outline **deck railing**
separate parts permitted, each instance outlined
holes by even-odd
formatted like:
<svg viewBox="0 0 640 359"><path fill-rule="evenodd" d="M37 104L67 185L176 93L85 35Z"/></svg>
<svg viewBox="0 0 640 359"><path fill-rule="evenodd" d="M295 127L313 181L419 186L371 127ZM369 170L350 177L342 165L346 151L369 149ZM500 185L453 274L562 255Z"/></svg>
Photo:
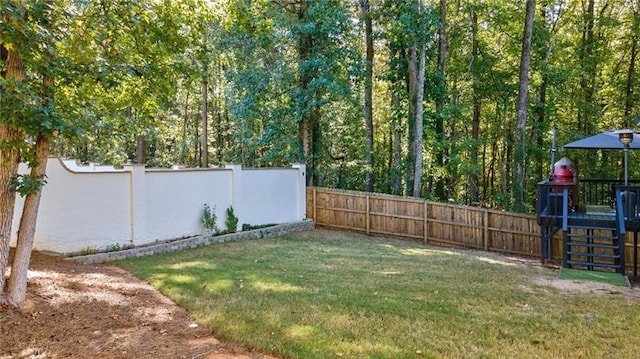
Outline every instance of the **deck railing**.
<svg viewBox="0 0 640 359"><path fill-rule="evenodd" d="M555 183L545 180L538 183L537 190L538 190L536 204L537 222L542 225L545 220L547 225L551 225L560 227L566 231L568 220L568 212L577 210L578 202L577 197L574 197L577 185L569 183Z"/></svg>
<svg viewBox="0 0 640 359"><path fill-rule="evenodd" d="M579 198L579 202L585 205L608 205L613 208L615 197L615 187L623 184L623 180L603 179L580 179L578 188ZM640 180L631 180L628 182L630 186L640 186Z"/></svg>

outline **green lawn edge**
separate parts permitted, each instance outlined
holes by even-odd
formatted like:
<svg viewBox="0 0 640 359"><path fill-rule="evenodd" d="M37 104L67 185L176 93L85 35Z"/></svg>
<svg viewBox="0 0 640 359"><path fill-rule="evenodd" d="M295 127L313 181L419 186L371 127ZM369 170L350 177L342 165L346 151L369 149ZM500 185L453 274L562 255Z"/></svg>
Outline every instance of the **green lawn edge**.
<svg viewBox="0 0 640 359"><path fill-rule="evenodd" d="M559 272L559 278L562 279L569 280L592 281L625 287L630 287L630 283L626 275L610 272L591 271L569 268L561 268Z"/></svg>

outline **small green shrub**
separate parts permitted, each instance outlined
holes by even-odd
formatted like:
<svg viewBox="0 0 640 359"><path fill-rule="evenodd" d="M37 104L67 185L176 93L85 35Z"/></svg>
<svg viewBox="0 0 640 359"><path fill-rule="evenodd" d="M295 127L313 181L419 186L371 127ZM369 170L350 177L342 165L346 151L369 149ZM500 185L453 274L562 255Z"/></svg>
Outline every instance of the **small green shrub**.
<svg viewBox="0 0 640 359"><path fill-rule="evenodd" d="M212 209L208 204L204 204L204 207L201 218L201 221L205 230L215 234L218 231L216 221L217 221L217 217L215 213L215 205Z"/></svg>
<svg viewBox="0 0 640 359"><path fill-rule="evenodd" d="M121 250L122 249L120 244L118 243L114 243L116 244L111 244L106 246L105 251L106 252L116 252Z"/></svg>
<svg viewBox="0 0 640 359"><path fill-rule="evenodd" d="M225 222L226 228L227 233L235 233L237 230L238 222L238 218L235 214L232 206L230 206L226 211L226 218Z"/></svg>

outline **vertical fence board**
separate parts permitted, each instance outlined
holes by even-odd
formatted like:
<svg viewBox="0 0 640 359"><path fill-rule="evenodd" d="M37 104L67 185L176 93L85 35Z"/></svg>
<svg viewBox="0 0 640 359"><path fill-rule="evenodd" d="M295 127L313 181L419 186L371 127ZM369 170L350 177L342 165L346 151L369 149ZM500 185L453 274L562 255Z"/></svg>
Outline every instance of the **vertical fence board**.
<svg viewBox="0 0 640 359"><path fill-rule="evenodd" d="M317 225L331 228L352 230L366 233L414 239L431 244L486 250L510 254L533 256L540 256L540 229L534 216L472 207L447 204L406 197L322 188L307 189L307 216L311 216ZM562 259L562 233L558 232L552 240L553 258ZM626 240L626 263L630 266L633 257L632 234L628 233Z"/></svg>

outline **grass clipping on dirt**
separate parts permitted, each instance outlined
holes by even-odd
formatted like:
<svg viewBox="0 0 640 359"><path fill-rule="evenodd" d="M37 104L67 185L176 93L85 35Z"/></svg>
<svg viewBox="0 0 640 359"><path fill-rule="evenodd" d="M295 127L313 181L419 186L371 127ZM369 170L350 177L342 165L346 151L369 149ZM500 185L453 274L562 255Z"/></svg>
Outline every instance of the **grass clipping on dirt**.
<svg viewBox="0 0 640 359"><path fill-rule="evenodd" d="M121 266L144 278L190 312L200 324L210 326L221 338L287 358L358 357L363 358L468 357L635 357L640 344L630 333L640 333L640 302L627 294L610 290L598 292L564 291L549 284L557 278L557 271L486 253L435 248L415 243L380 239L328 231L311 231L268 240L235 242L181 252L120 262Z"/></svg>

